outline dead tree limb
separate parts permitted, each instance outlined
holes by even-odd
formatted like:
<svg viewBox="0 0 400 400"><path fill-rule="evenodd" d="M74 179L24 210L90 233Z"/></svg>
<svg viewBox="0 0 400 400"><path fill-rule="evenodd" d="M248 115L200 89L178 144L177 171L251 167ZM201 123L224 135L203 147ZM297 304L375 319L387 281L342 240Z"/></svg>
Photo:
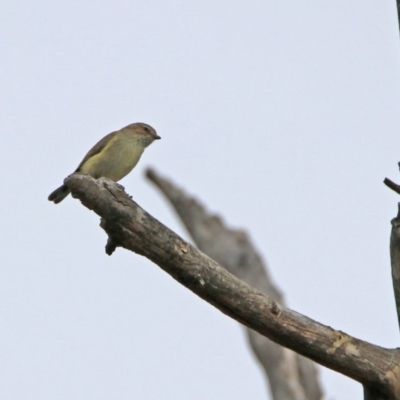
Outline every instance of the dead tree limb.
<svg viewBox="0 0 400 400"><path fill-rule="evenodd" d="M392 273L392 280L395 300L398 319L399 327L400 325L400 203L398 203L398 213L396 218L391 221L392 227L390 241L391 271ZM384 184L397 193L400 194L400 186L389 179L385 177ZM399 7L400 0L397 2ZM400 167L400 163L398 163L399 169Z"/></svg>
<svg viewBox="0 0 400 400"><path fill-rule="evenodd" d="M392 279L397 312L399 324L400 327L400 202L398 205L398 213L397 217L392 220L392 226L390 244L391 265L392 273Z"/></svg>
<svg viewBox="0 0 400 400"><path fill-rule="evenodd" d="M267 296L234 276L216 262L196 248L185 241L137 205L124 191L122 187L114 182L104 178L97 180L81 174L72 174L64 182L71 189L73 196L79 199L83 205L92 210L101 217L101 226L111 239L114 248L119 246L144 256L151 260L180 283L230 317L271 340L319 363L326 367L341 373L361 383L371 393L375 394L373 398L400 399L400 350L383 348L361 340L331 328L278 304Z"/></svg>
<svg viewBox="0 0 400 400"><path fill-rule="evenodd" d="M399 326L400 326L400 203L398 203L398 213L396 218L391 221L392 226L390 242L391 269L392 275L392 280L397 313ZM397 193L400 194L400 186L389 179L385 177L384 184ZM399 0L397 5L399 5L400 0ZM400 166L400 162L398 165Z"/></svg>
<svg viewBox="0 0 400 400"><path fill-rule="evenodd" d="M400 0L396 0L397 8L398 20L400 23Z"/></svg>
<svg viewBox="0 0 400 400"><path fill-rule="evenodd" d="M224 223L221 218L215 215L210 215L198 201L185 193L168 180L161 176L153 170L147 170L147 177L157 186L170 202L179 216L198 248L238 278L269 296L273 300L280 304L285 305L283 296L272 281L265 264L251 242L246 232L242 231L229 229ZM318 400L322 398L322 391L318 379L316 366L313 362L273 342L267 338L249 329L246 329L250 344L253 351L263 368L274 400L298 400L303 398L309 400Z"/></svg>

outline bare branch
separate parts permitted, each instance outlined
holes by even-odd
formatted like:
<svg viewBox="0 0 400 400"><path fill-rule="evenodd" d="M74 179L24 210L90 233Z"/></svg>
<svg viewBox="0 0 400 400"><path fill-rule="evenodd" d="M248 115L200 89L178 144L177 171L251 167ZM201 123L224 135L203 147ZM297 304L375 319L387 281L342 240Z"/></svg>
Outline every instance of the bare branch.
<svg viewBox="0 0 400 400"><path fill-rule="evenodd" d="M397 184L390 180L391 179L385 178L384 180L384 184L391 189L397 193L400 194L400 185ZM398 6L399 7L400 1L400 0L398 0L397 3ZM400 170L400 161L398 164ZM400 13L400 8L399 8L398 8L398 9Z"/></svg>
<svg viewBox="0 0 400 400"><path fill-rule="evenodd" d="M392 273L392 277L395 299L398 318L399 324L400 326L400 202L398 205L398 216L391 221L392 225L390 244L391 265Z"/></svg>
<svg viewBox="0 0 400 400"><path fill-rule="evenodd" d="M82 204L102 217L101 225L115 244L147 257L180 283L230 317L273 341L359 382L370 389L385 394L388 400L400 398L400 351L385 349L358 339L319 323L278 304L267 296L234 276L199 250L185 241L150 215L140 207L114 182L104 178L97 180L85 175L73 174L63 182L71 189L73 196L80 199Z"/></svg>
<svg viewBox="0 0 400 400"><path fill-rule="evenodd" d="M400 0L398 0L396 1L397 5L398 20L400 23Z"/></svg>
<svg viewBox="0 0 400 400"><path fill-rule="evenodd" d="M178 214L197 246L201 250L238 278L261 291L280 304L284 305L284 298L272 281L267 271L266 266L252 244L247 234L243 231L229 229L218 215L209 215L204 207L195 199L186 194L172 183L158 174L153 170L147 170L147 176L162 192L170 202ZM317 400L322 398L322 391L318 381L316 368L314 363L278 345L267 338L247 328L248 338L254 353L263 367L269 382L274 400L298 400L302 398L310 400Z"/></svg>
<svg viewBox="0 0 400 400"><path fill-rule="evenodd" d="M400 185L397 184L390 180L391 179L385 178L384 180L384 184L391 189L397 193L400 194Z"/></svg>
<svg viewBox="0 0 400 400"><path fill-rule="evenodd" d="M396 305L399 327L400 325L400 203L398 203L398 213L396 218L391 221L392 227L391 231L390 246L391 266L392 276L392 280ZM385 178L384 182L386 185L400 195L400 185L393 182L389 179ZM399 5L400 0L396 3Z"/></svg>

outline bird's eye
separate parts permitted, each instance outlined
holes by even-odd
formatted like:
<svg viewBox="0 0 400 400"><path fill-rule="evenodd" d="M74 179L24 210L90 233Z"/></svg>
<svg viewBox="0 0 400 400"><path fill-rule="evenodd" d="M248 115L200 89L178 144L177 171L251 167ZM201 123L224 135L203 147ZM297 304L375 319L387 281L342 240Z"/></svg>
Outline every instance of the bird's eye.
<svg viewBox="0 0 400 400"><path fill-rule="evenodd" d="M150 129L149 128L145 126L144 128L145 132L150 133Z"/></svg>

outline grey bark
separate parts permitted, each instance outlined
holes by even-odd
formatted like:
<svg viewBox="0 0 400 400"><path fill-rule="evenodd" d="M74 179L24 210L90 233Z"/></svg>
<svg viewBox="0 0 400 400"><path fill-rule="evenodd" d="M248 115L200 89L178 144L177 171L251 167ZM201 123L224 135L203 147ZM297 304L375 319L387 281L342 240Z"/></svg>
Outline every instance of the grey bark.
<svg viewBox="0 0 400 400"><path fill-rule="evenodd" d="M238 278L266 294L273 300L285 306L284 297L273 282L261 257L255 249L245 231L229 229L218 215L210 215L198 201L185 193L153 170L147 170L147 177L157 186L170 202L179 216L198 248ZM246 329L251 348L264 370L274 400L317 400L322 398L322 391L318 380L316 367L314 363L273 342L267 338L249 329Z"/></svg>
<svg viewBox="0 0 400 400"><path fill-rule="evenodd" d="M396 218L391 221L392 227L391 231L390 244L391 268L392 276L392 280L395 300L398 319L399 326L400 328L400 202L398 205L398 213ZM400 186L389 179L385 177L384 183L391 189L400 195ZM400 162L399 165L400 168Z"/></svg>
<svg viewBox="0 0 400 400"><path fill-rule="evenodd" d="M341 373L361 383L366 389L369 399L400 399L400 351L396 349L386 349L361 340L317 322L285 307L231 274L215 261L187 242L158 221L139 206L126 194L121 186L105 178L97 180L81 174L72 174L64 182L71 190L73 197L79 198L83 205L92 210L101 217L101 226L110 237L105 250L110 254L119 246L144 256L151 260L180 283L227 315L263 336L304 356L326 367Z"/></svg>
<svg viewBox="0 0 400 400"><path fill-rule="evenodd" d="M397 313L399 325L400 327L400 205L399 203L398 213L397 217L392 220L392 226L390 244L391 265L392 273L392 279Z"/></svg>

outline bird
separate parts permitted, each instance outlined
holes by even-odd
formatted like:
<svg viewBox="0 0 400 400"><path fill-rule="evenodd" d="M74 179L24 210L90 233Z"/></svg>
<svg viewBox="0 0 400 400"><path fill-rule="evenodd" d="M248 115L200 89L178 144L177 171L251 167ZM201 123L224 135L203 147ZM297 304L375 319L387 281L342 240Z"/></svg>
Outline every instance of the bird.
<svg viewBox="0 0 400 400"><path fill-rule="evenodd" d="M103 177L108 178L116 182L120 180L130 173L137 164L146 147L155 141L161 138L151 126L144 123L132 123L117 131L112 132L105 136L90 149L74 172L89 175L96 179ZM68 186L63 184L48 196L48 200L57 204L70 194L70 190Z"/></svg>

